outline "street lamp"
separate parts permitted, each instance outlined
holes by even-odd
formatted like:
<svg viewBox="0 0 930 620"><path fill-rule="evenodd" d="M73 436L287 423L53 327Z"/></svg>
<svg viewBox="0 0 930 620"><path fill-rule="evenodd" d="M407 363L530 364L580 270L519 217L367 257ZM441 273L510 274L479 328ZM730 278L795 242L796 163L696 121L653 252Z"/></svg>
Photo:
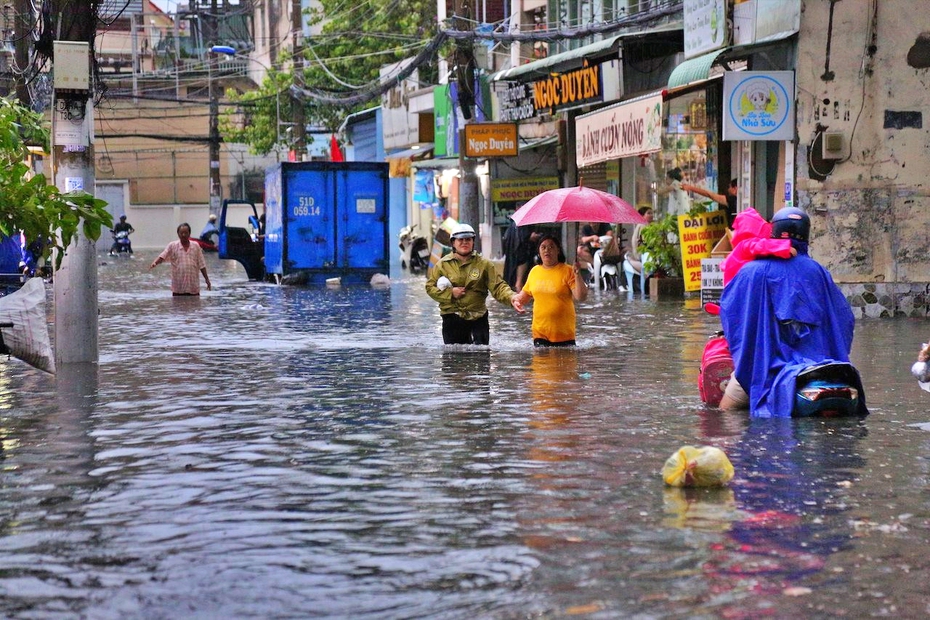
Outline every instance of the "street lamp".
<svg viewBox="0 0 930 620"><path fill-rule="evenodd" d="M281 126L280 109L280 89L278 89L276 83L276 130L275 151L277 156L280 156L278 146L281 141L281 134L280 130ZM215 45L210 48L211 53L225 54L230 57L237 56L237 50L231 46L219 45ZM262 67L267 71L272 71L272 67L268 66L249 55L248 60L257 64Z"/></svg>

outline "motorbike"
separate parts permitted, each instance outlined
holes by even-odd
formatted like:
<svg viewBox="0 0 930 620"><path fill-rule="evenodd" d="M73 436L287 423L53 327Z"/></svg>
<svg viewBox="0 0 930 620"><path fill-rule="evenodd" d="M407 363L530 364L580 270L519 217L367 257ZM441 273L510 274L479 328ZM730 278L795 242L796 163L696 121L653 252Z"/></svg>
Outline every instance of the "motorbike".
<svg viewBox="0 0 930 620"><path fill-rule="evenodd" d="M407 269L412 273L418 273L425 272L429 265L430 249L426 238L416 233L417 225L403 227L399 233L399 248L401 252L401 267Z"/></svg>
<svg viewBox="0 0 930 620"><path fill-rule="evenodd" d="M111 232L114 240L115 250L112 247L108 255L117 256L120 254L125 253L131 256L133 252L130 239L130 231Z"/></svg>
<svg viewBox="0 0 930 620"><path fill-rule="evenodd" d="M809 366L797 375L791 417L832 417L862 415L864 408L861 381L857 371L851 364L843 362L831 362ZM698 386L702 402L711 407L719 406L734 369L733 359L723 332L718 331L705 343L698 379ZM719 305L707 303L704 310L715 315L719 314Z"/></svg>

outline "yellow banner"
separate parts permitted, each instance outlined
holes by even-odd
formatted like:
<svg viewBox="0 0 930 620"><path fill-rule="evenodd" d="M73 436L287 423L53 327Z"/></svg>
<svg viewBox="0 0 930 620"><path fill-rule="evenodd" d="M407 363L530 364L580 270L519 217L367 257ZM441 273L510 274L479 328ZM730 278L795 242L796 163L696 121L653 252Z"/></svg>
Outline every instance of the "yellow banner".
<svg viewBox="0 0 930 620"><path fill-rule="evenodd" d="M712 249L716 243L726 232L728 221L727 213L723 211L713 211L692 216L682 215L678 217L678 228L682 259L684 283L686 291L699 291L701 287L701 259L710 258Z"/></svg>
<svg viewBox="0 0 930 620"><path fill-rule="evenodd" d="M491 180L491 202L527 201L545 191L559 188L559 179L555 176L515 179Z"/></svg>

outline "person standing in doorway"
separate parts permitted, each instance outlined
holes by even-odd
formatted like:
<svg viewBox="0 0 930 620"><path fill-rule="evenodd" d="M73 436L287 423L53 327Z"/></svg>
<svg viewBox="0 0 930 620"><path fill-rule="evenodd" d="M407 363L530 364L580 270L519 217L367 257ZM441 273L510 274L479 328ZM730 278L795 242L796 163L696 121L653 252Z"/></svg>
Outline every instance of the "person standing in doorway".
<svg viewBox="0 0 930 620"><path fill-rule="evenodd" d="M738 184L737 179L732 179L729 184L726 195L712 192L702 187L684 183L682 183L681 188L686 191L701 195L713 201L726 208L730 225L735 221L738 206L737 202L738 190Z"/></svg>
<svg viewBox="0 0 930 620"><path fill-rule="evenodd" d="M428 295L438 303L442 320L442 335L445 344L468 344L489 345L489 324L486 300L489 293L501 303L511 305L519 313L525 312L524 307L515 298L515 293L498 272L493 263L479 255L474 249L476 234L471 225L459 224L453 230L451 236L452 252L443 257L430 271L425 287Z"/></svg>
<svg viewBox="0 0 930 620"><path fill-rule="evenodd" d="M165 249L151 264L149 270L153 269L163 262L170 262L172 266L171 272L172 276L171 288L173 296L200 296L199 274L202 274L208 291L213 289L207 271L204 257L200 245L190 243L191 229L189 224L183 223L177 227L178 240L170 242Z"/></svg>

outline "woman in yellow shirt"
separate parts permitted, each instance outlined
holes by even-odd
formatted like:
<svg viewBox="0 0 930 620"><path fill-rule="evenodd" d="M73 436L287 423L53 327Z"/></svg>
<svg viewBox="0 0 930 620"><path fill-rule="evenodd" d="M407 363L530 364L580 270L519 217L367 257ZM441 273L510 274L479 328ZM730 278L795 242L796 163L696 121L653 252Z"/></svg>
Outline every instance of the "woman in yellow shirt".
<svg viewBox="0 0 930 620"><path fill-rule="evenodd" d="M570 266L565 263L566 258L560 242L555 236L547 235L542 237L537 247L541 263L531 270L522 290L514 296L514 301L518 301L522 305L533 299L533 309L532 332L535 347L575 346L576 319L574 301L584 301L587 296L587 287L582 278L578 276L579 268L578 264Z"/></svg>

